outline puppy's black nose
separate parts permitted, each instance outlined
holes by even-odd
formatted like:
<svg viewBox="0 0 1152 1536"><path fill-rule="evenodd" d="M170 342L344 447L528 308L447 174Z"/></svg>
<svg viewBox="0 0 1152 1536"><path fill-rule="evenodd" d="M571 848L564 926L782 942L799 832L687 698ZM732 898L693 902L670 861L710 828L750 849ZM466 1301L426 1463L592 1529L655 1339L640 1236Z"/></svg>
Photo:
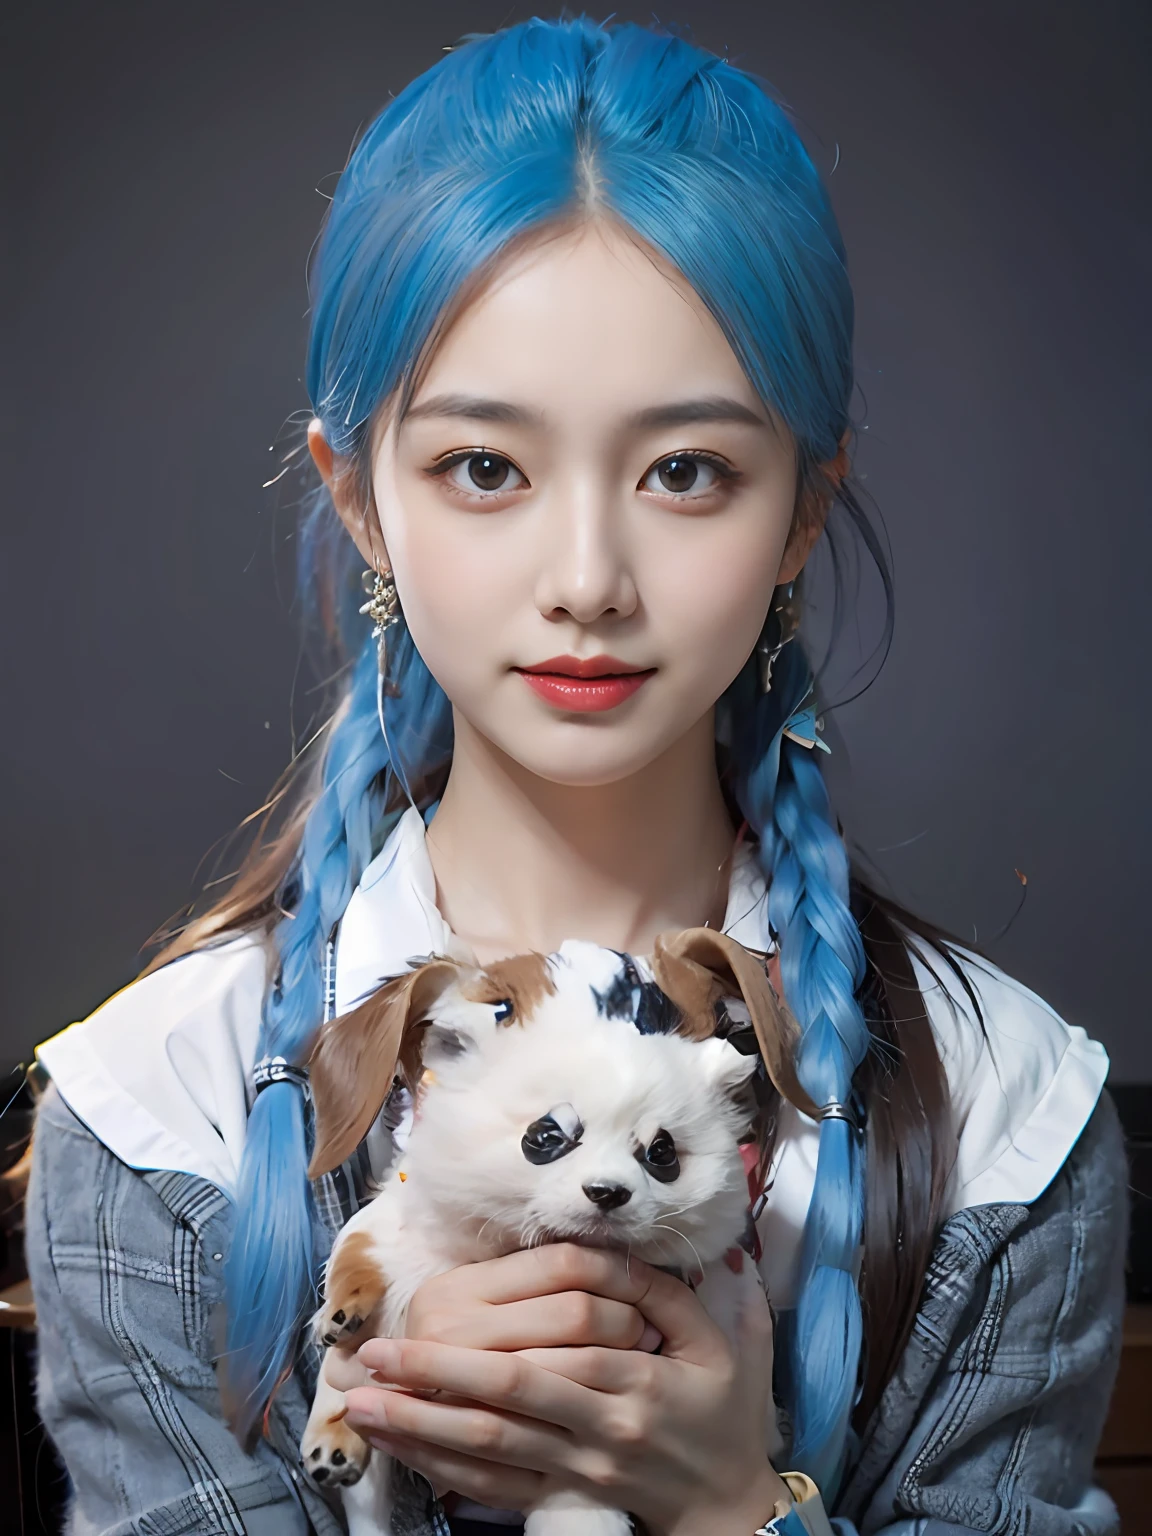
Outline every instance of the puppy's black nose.
<svg viewBox="0 0 1152 1536"><path fill-rule="evenodd" d="M632 1191L624 1185L604 1183L589 1183L582 1186L583 1191L589 1200L601 1211L610 1211L621 1207L630 1200Z"/></svg>

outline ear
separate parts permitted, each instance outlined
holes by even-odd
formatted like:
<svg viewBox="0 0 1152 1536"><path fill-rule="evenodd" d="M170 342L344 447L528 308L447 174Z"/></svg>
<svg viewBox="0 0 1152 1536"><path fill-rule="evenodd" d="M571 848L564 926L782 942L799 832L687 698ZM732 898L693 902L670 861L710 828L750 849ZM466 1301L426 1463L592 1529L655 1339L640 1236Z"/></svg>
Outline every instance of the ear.
<svg viewBox="0 0 1152 1536"><path fill-rule="evenodd" d="M653 975L658 985L683 1012L685 1033L697 1039L712 1036L715 1028L714 1003L725 994L739 993L746 1003L768 1075L782 1096L805 1114L817 1119L819 1111L796 1077L793 1057L800 1030L789 1012L775 996L761 962L735 940L717 930L696 928L656 938L652 961Z"/></svg>
<svg viewBox="0 0 1152 1536"><path fill-rule="evenodd" d="M374 570L389 569L390 564L380 531L370 491L365 491L350 461L335 454L327 441L320 418L313 418L308 427L307 439L312 458L329 492L338 515L367 565Z"/></svg>
<svg viewBox="0 0 1152 1536"><path fill-rule="evenodd" d="M851 470L849 447L851 434L849 430L844 433L835 458L815 466L810 478L800 491L789 536L776 580L778 584L788 584L798 577L822 532L841 483Z"/></svg>
<svg viewBox="0 0 1152 1536"><path fill-rule="evenodd" d="M312 1179L339 1166L356 1148L373 1123L391 1089L401 1057L409 1052L413 1030L460 972L457 962L437 957L414 970L388 982L357 1008L323 1025L308 1060L315 1121L314 1148L308 1174Z"/></svg>

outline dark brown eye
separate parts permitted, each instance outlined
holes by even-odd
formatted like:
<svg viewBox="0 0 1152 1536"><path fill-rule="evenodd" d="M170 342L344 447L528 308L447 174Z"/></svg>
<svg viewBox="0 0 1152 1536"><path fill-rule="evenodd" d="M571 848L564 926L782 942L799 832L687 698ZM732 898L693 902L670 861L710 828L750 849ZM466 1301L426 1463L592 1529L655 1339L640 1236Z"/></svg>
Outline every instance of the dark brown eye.
<svg viewBox="0 0 1152 1536"><path fill-rule="evenodd" d="M679 1177L680 1167L676 1146L670 1134L661 1128L648 1146L636 1152L636 1158L650 1175L659 1182L671 1183Z"/></svg>
<svg viewBox="0 0 1152 1536"><path fill-rule="evenodd" d="M673 453L656 462L646 473L640 487L652 494L670 496L675 501L689 506L707 501L727 483L735 483L741 478L739 472L717 457L702 451Z"/></svg>
<svg viewBox="0 0 1152 1536"><path fill-rule="evenodd" d="M657 472L661 485L669 492L682 493L691 489L696 483L699 473L698 463L695 459L674 457L663 461L657 467Z"/></svg>
<svg viewBox="0 0 1152 1536"><path fill-rule="evenodd" d="M510 471L513 467L507 459L493 453L479 453L469 458L467 462L468 478L477 489L490 492L504 488Z"/></svg>

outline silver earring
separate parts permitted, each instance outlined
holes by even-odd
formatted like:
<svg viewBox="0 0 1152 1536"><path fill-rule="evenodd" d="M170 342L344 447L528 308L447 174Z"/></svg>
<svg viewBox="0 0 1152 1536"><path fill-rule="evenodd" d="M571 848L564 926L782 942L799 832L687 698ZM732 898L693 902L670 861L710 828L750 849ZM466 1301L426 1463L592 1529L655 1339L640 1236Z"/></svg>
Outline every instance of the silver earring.
<svg viewBox="0 0 1152 1536"><path fill-rule="evenodd" d="M372 636L377 642L378 671L376 683L376 702L379 725L389 760L393 760L388 735L385 706L385 695L395 696L396 687L387 683L387 632L402 618L396 585L391 571L382 572L377 569L365 571L362 578L363 589L368 595L368 601L361 606L359 612L369 618L374 626ZM415 804L402 774L399 780L411 803Z"/></svg>
<svg viewBox="0 0 1152 1536"><path fill-rule="evenodd" d="M368 570L363 573L362 588L369 598L358 611L369 618L374 626L372 638L377 641L380 671L384 673L386 658L386 633L400 618L399 600L395 582L391 571Z"/></svg>
<svg viewBox="0 0 1152 1536"><path fill-rule="evenodd" d="M756 646L760 664L760 684L763 694L771 690L772 670L777 659L786 645L794 639L798 631L800 622L799 602L794 596L794 582L775 588L768 618L776 617L777 623L777 634L774 642L766 633ZM766 622L765 631L770 627Z"/></svg>

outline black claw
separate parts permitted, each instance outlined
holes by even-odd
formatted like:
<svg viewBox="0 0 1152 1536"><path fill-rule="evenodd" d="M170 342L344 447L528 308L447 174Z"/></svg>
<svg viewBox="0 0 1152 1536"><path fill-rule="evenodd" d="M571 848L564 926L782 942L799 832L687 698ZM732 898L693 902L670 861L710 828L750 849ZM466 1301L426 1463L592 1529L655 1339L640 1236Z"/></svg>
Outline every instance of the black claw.
<svg viewBox="0 0 1152 1536"><path fill-rule="evenodd" d="M321 1454L321 1447L316 1447L310 1455L310 1460L318 1460Z"/></svg>
<svg viewBox="0 0 1152 1536"><path fill-rule="evenodd" d="M343 1466L346 1462L345 1454L339 1449L335 1449L332 1454L331 1460L334 1465Z"/></svg>
<svg viewBox="0 0 1152 1536"><path fill-rule="evenodd" d="M363 1323L363 1318L358 1315L355 1315L347 1321L345 1331L349 1333L355 1333L360 1329Z"/></svg>
<svg viewBox="0 0 1152 1536"><path fill-rule="evenodd" d="M345 1320L345 1313L343 1309L339 1309L333 1315L332 1320L335 1324L340 1325L344 1324Z"/></svg>
<svg viewBox="0 0 1152 1536"><path fill-rule="evenodd" d="M312 1472L312 1476L315 1482L320 1483L324 1482L329 1476L328 1468L321 1467Z"/></svg>
<svg viewBox="0 0 1152 1536"><path fill-rule="evenodd" d="M337 1334L329 1332L323 1336L323 1342L327 1345L334 1345L337 1341Z"/></svg>

